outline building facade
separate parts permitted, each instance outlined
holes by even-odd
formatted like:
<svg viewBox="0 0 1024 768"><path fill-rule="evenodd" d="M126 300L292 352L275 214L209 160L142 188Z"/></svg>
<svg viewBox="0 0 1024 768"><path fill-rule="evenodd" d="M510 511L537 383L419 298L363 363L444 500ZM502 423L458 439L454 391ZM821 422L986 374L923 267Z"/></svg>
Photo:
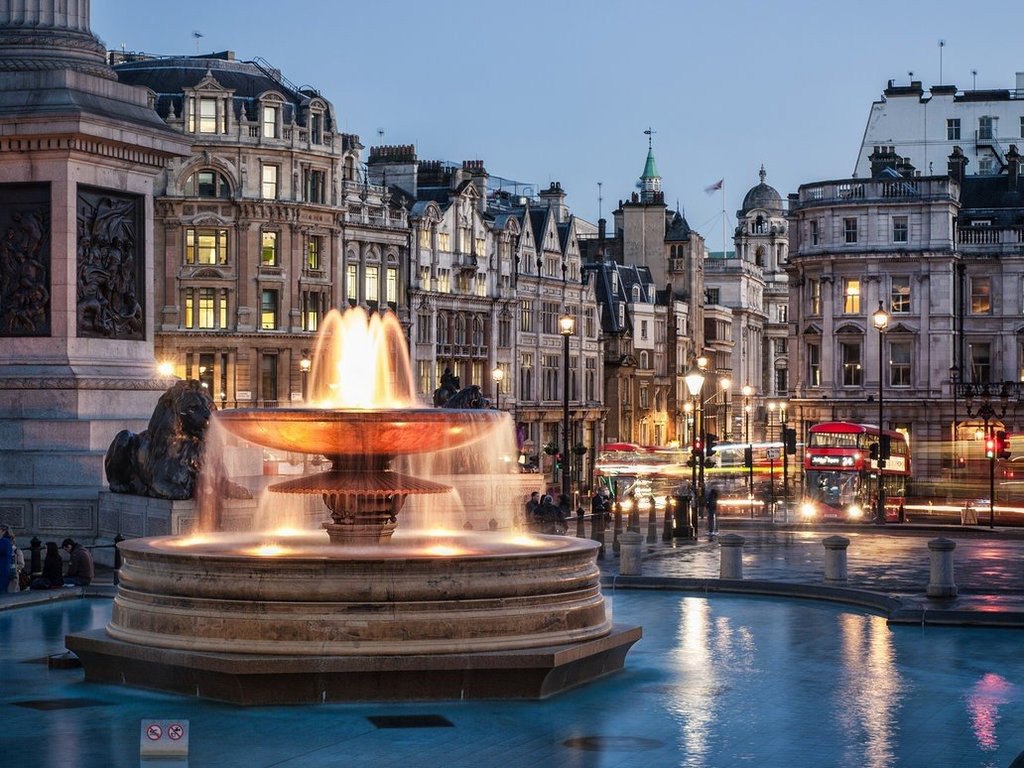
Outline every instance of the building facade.
<svg viewBox="0 0 1024 768"><path fill-rule="evenodd" d="M304 399L303 359L309 360L313 338L328 309L358 304L370 308L388 306L402 314L409 240L407 210L382 187L370 185L360 173L358 137L338 131L334 106L313 89L294 87L282 74L260 62L238 62L231 52L198 57L111 56L120 81L146 88L158 115L192 142L192 155L169 165L158 185L155 202L156 358L175 375L201 380L221 406L279 405Z"/></svg>

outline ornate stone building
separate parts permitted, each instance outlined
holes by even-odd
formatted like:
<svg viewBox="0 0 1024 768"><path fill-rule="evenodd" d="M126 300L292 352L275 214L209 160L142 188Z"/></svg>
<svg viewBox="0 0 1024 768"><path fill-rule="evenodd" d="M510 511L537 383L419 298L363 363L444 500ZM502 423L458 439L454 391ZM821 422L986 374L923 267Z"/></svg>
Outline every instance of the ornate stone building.
<svg viewBox="0 0 1024 768"><path fill-rule="evenodd" d="M371 180L410 200L411 252L408 285L412 355L420 393L428 400L446 368L459 377L460 386L476 385L503 409L512 413L518 428L520 460L548 471L555 461L544 446L563 446L563 380L569 374L570 444L588 448L573 475L581 480L587 478L602 419L600 384L601 366L594 286L582 280L577 223L565 203L566 195L557 181L535 198L508 193L501 180L492 180L481 161L466 161L460 166L438 161L419 161L412 146L371 147L368 165ZM565 371L558 317L567 312L576 318L576 331L570 339L569 371Z"/></svg>
<svg viewBox="0 0 1024 768"><path fill-rule="evenodd" d="M200 379L222 406L277 405L304 398L303 366L322 318L330 308L359 304L371 308L389 306L403 315L409 233L406 208L382 187L369 184L360 171L358 137L338 131L334 106L313 89L297 87L262 61L240 62L226 52L196 57L151 57L111 54L119 80L148 89L152 106L166 123L192 141L192 155L169 165L156 186L155 249L158 359L178 376Z"/></svg>
<svg viewBox="0 0 1024 768"><path fill-rule="evenodd" d="M914 474L920 492L929 482L948 481L965 461L963 479L983 475L969 468L982 457L976 432L983 422L970 417L954 393L953 381L975 384L1011 381L1013 400L999 427L1014 432L1020 422L1015 385L1024 373L1024 303L1024 186L1020 179L1020 155L1012 144L1008 149L1006 174L970 176L965 173L966 159L958 147L949 155L947 176L918 176L913 166L889 147L879 147L872 155L872 176L802 185L792 207L794 245L789 266L791 293L791 357L798 372L790 413L803 429L817 421L837 418L877 424L879 386L884 387L883 426L907 432L915 458ZM881 305L891 314L884 335L871 326L870 314Z"/></svg>

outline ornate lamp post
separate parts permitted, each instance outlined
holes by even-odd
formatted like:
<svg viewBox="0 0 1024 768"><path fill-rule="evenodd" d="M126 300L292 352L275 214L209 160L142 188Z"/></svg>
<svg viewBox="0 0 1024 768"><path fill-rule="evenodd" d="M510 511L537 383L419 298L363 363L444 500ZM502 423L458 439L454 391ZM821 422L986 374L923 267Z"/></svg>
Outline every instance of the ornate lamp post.
<svg viewBox="0 0 1024 768"><path fill-rule="evenodd" d="M964 398L968 418L980 417L984 424L984 437L989 468L989 527L994 529L995 473L995 466L998 450L994 433L994 425L990 424L991 419L1002 419L1007 413L1010 395L1010 388L1008 382L1003 382L998 391L998 396L1000 401L998 409L992 404L992 397L998 385L982 384L973 385L965 384ZM973 400L976 395L980 396L982 402L975 409Z"/></svg>
<svg viewBox="0 0 1024 768"><path fill-rule="evenodd" d="M878 332L879 360L879 383L878 404L879 438L877 467L878 479L877 504L875 524L885 524L885 495L883 477L888 455L889 442L885 435L883 398L884 392L884 334L890 319L890 315L884 308L884 303L880 299L878 308L872 315L872 323Z"/></svg>
<svg viewBox="0 0 1024 768"><path fill-rule="evenodd" d="M563 446L562 477L562 492L568 499L570 496L570 469L569 465L570 447L570 439L569 396L570 392L569 381L569 341L575 330L575 317L567 312L559 317L559 327L563 340L563 429L562 442Z"/></svg>
<svg viewBox="0 0 1024 768"><path fill-rule="evenodd" d="M750 433L751 399L754 391L752 387L748 385L744 385L741 390L743 398L744 420L744 441L747 445L745 453L745 462L747 466L748 474L748 499L750 503L751 517L753 517L753 457L751 437Z"/></svg>
<svg viewBox="0 0 1024 768"><path fill-rule="evenodd" d="M723 423L719 428L720 437L729 442L731 432L731 422L729 410L729 393L732 383L731 378L726 376L719 379L719 386L721 391L722 403Z"/></svg>
<svg viewBox="0 0 1024 768"><path fill-rule="evenodd" d="M501 385L504 378L504 371L500 366L496 366L491 372L492 380L494 381L496 390L496 410L500 410Z"/></svg>
<svg viewBox="0 0 1024 768"><path fill-rule="evenodd" d="M302 396L303 402L306 402L308 398L308 377L312 363L307 352L304 351L300 363L300 368L302 383Z"/></svg>
<svg viewBox="0 0 1024 768"><path fill-rule="evenodd" d="M697 365L688 372L684 378L687 388L693 401L694 427L691 443L692 454L698 474L698 484L695 495L698 513L704 509L705 493L703 452L704 444L704 434L703 411L701 400L701 392L705 379L705 375L700 365L700 359L698 359Z"/></svg>

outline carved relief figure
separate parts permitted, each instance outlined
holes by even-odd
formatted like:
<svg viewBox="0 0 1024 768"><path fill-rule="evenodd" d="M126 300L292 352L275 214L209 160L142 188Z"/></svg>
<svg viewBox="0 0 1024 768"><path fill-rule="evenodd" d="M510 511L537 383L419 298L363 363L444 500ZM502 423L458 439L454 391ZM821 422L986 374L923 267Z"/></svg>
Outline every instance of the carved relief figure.
<svg viewBox="0 0 1024 768"><path fill-rule="evenodd" d="M97 337L140 340L144 338L144 316L141 298L138 294L141 269L137 232L140 202L135 198L118 198L82 191L79 195L78 220L77 275L78 331L79 337Z"/></svg>
<svg viewBox="0 0 1024 768"><path fill-rule="evenodd" d="M50 330L49 256L48 239L49 228L48 210L45 206L32 210L4 210L0 205L0 223L3 233L0 243L0 336L47 336Z"/></svg>

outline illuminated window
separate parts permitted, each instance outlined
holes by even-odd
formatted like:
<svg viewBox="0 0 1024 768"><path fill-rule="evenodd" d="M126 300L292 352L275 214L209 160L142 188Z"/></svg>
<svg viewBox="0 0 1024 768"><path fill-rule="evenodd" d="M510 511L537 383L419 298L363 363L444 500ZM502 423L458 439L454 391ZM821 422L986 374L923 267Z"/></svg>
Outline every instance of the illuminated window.
<svg viewBox="0 0 1024 768"><path fill-rule="evenodd" d="M321 255L323 238L319 236L310 236L307 245L307 267L312 270L319 270L321 267Z"/></svg>
<svg viewBox="0 0 1024 768"><path fill-rule="evenodd" d="M185 263L192 265L198 264L205 265L225 265L227 261L227 252L228 238L226 229L199 229L187 228L186 232Z"/></svg>
<svg viewBox="0 0 1024 768"><path fill-rule="evenodd" d="M821 387L821 350L819 344L807 344L808 379L811 386L816 387Z"/></svg>
<svg viewBox="0 0 1024 768"><path fill-rule="evenodd" d="M222 133L224 129L223 118L218 109L218 99L209 97L200 97L197 101L193 101L193 109L196 114L190 115L190 124L189 128L191 132L196 132L197 128L199 133L209 134Z"/></svg>
<svg viewBox="0 0 1024 768"><path fill-rule="evenodd" d="M449 233L438 233L438 250L446 252L450 252L451 248L450 244L451 238Z"/></svg>
<svg viewBox="0 0 1024 768"><path fill-rule="evenodd" d="M276 330L278 327L278 291L271 289L263 289L261 293L260 324L260 330Z"/></svg>
<svg viewBox="0 0 1024 768"><path fill-rule="evenodd" d="M214 329L214 288L199 288L198 315L198 327L202 329Z"/></svg>
<svg viewBox="0 0 1024 768"><path fill-rule="evenodd" d="M266 266L277 266L279 262L278 239L278 233L274 231L263 231L261 235L261 265Z"/></svg>
<svg viewBox="0 0 1024 768"><path fill-rule="evenodd" d="M278 123L280 111L279 107L263 105L262 110L262 136L265 138L278 138Z"/></svg>
<svg viewBox="0 0 1024 768"><path fill-rule="evenodd" d="M992 310L992 286L991 277L987 276L975 276L970 279L971 291L971 314L991 314Z"/></svg>
<svg viewBox="0 0 1024 768"><path fill-rule="evenodd" d="M810 279L807 284L808 288L809 310L812 315L821 315L821 282L816 279Z"/></svg>
<svg viewBox="0 0 1024 768"><path fill-rule="evenodd" d="M218 308L219 320L219 327L222 329L228 329L228 293L227 289L220 289L219 294L219 304Z"/></svg>
<svg viewBox="0 0 1024 768"><path fill-rule="evenodd" d="M349 263L346 267L346 298L351 301L357 301L358 295L358 286L357 265Z"/></svg>
<svg viewBox="0 0 1024 768"><path fill-rule="evenodd" d="M397 303L398 287L398 272L397 268L391 267L386 268L386 275L385 298L388 303Z"/></svg>
<svg viewBox="0 0 1024 768"><path fill-rule="evenodd" d="M367 301L377 301L379 298L379 267L375 266L367 266L365 273L365 289L364 294Z"/></svg>
<svg viewBox="0 0 1024 768"><path fill-rule="evenodd" d="M184 328L194 328L194 293L193 289L185 289L185 300L184 304L185 308L184 317Z"/></svg>
<svg viewBox="0 0 1024 768"><path fill-rule="evenodd" d="M844 279L844 306L843 310L845 314L858 314L862 311L860 303L861 295L860 279Z"/></svg>
<svg viewBox="0 0 1024 768"><path fill-rule="evenodd" d="M421 229L418 238L420 248L423 250L430 250L431 246L431 231L428 229Z"/></svg>

